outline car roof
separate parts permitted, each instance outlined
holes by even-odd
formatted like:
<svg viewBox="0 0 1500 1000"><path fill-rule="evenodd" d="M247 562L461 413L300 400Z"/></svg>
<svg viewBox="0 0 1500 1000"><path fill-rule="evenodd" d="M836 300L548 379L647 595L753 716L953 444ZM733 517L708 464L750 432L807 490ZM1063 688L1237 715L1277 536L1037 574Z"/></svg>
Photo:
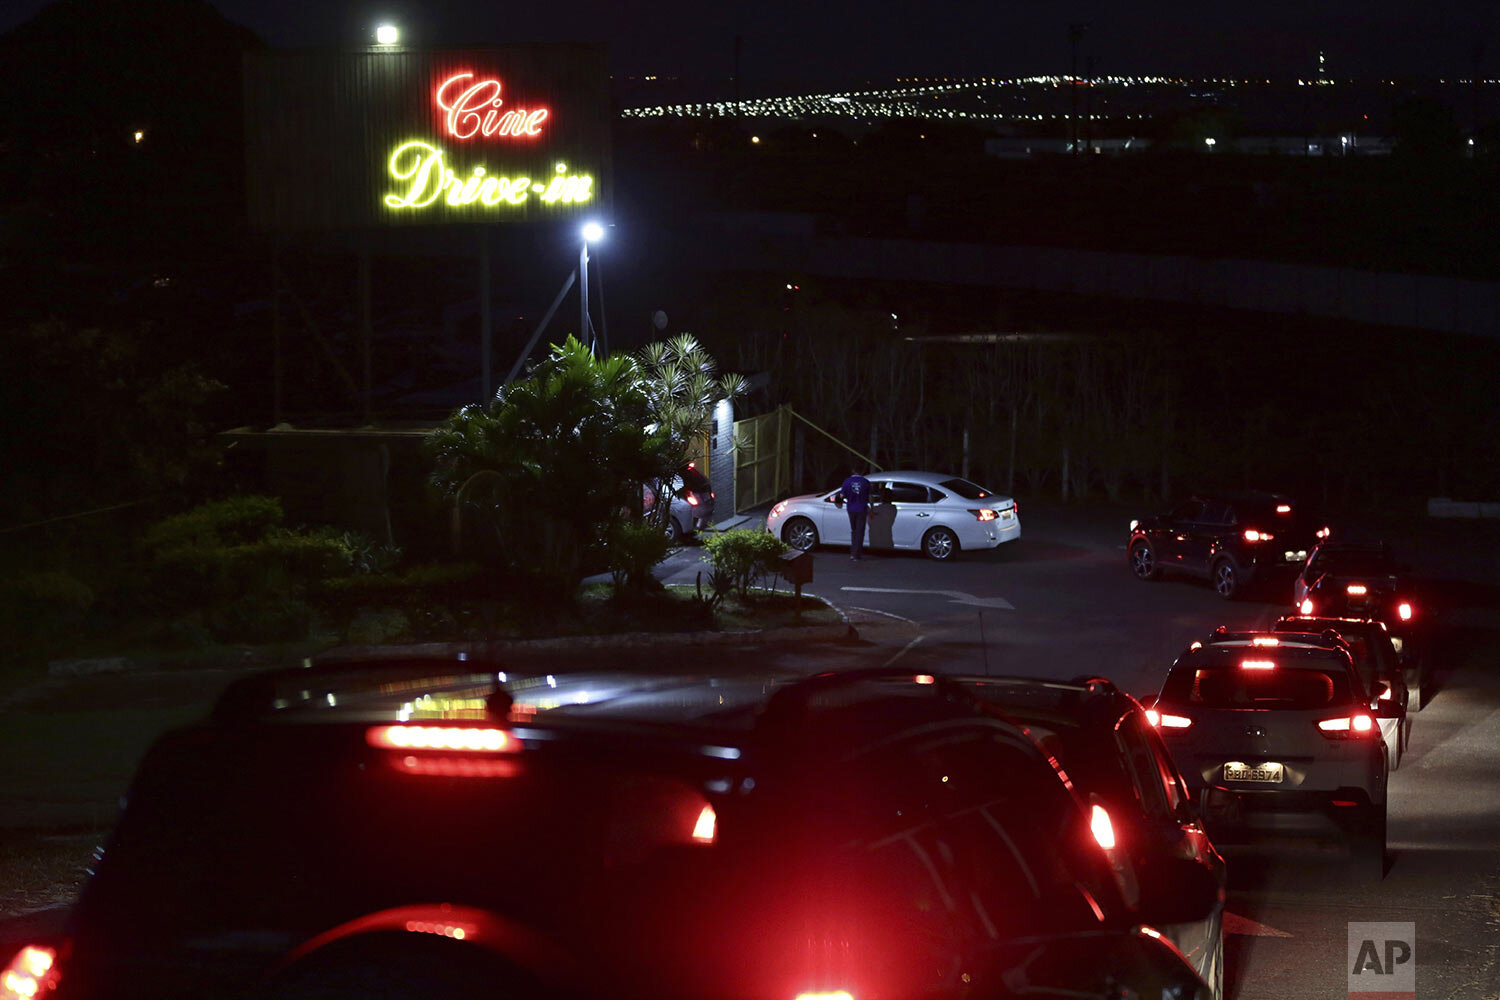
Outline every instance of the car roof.
<svg viewBox="0 0 1500 1000"><path fill-rule="evenodd" d="M1248 639L1206 643L1183 654L1173 666L1174 671L1181 666L1219 666L1236 663L1251 650L1258 650L1256 656L1277 657L1279 667L1292 668L1324 669L1335 663L1350 673L1356 672L1351 657L1342 639L1336 644L1326 642L1318 643L1313 636L1307 641L1287 642L1284 636L1273 636L1279 641L1276 647L1255 647Z"/></svg>
<svg viewBox="0 0 1500 1000"><path fill-rule="evenodd" d="M1296 511L1297 503L1291 496L1278 493L1254 491L1201 491L1193 493L1191 500L1222 502L1240 506L1251 505L1259 506L1277 504L1290 504Z"/></svg>
<svg viewBox="0 0 1500 1000"><path fill-rule="evenodd" d="M1273 624L1272 628L1276 633L1307 634L1319 634L1326 630L1354 633L1371 630L1387 632L1389 628L1382 622L1370 618L1284 615Z"/></svg>
<svg viewBox="0 0 1500 1000"><path fill-rule="evenodd" d="M925 471L907 470L893 470L889 471L873 472L867 474L867 478L876 479L901 479L925 485L935 485L947 480L963 478L954 474L948 474Z"/></svg>

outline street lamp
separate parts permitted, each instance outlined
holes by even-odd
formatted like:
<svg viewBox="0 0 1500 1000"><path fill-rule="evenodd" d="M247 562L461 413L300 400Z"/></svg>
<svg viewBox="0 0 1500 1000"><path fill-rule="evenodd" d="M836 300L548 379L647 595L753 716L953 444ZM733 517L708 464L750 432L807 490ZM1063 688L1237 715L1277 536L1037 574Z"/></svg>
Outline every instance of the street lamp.
<svg viewBox="0 0 1500 1000"><path fill-rule="evenodd" d="M580 292L580 338L587 338L592 352L595 339L592 335L592 329L589 317L588 292L588 280L589 244L601 241L605 234L604 228L598 221L590 220L581 227L582 241L579 264Z"/></svg>
<svg viewBox="0 0 1500 1000"><path fill-rule="evenodd" d="M375 36L377 44L385 46L397 45L400 35L397 26L387 23L382 23L375 30Z"/></svg>

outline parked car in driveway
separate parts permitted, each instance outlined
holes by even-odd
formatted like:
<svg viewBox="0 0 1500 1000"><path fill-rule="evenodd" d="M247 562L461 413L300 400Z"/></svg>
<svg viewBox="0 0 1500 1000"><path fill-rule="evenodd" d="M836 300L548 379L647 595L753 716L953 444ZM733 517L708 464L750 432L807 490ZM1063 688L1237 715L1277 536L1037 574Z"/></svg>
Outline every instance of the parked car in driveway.
<svg viewBox="0 0 1500 1000"><path fill-rule="evenodd" d="M1252 586L1274 586L1276 579L1291 579L1313 548L1319 530L1291 498L1275 493L1199 493L1170 511L1130 522L1127 548L1129 569L1140 580L1155 580L1166 571L1207 578L1220 596L1231 600Z"/></svg>
<svg viewBox="0 0 1500 1000"><path fill-rule="evenodd" d="M1025 727L1057 758L1077 789L1090 800L1103 803L1111 818L1118 851L1128 859L1130 878L1150 877L1149 873L1179 859L1199 864L1221 888L1226 884L1226 866L1207 835L1185 783L1142 705L1105 678L1086 677L1067 682L1021 677L950 677ZM1219 905L1198 921L1160 927L1212 988L1214 997L1223 998L1224 958L1222 927L1223 909Z"/></svg>
<svg viewBox="0 0 1500 1000"><path fill-rule="evenodd" d="M334 663L265 673L235 683L203 722L166 734L144 757L117 825L59 940L30 942L0 975L14 994L58 1000L379 997L383 1000L476 1000L495 997L780 1000L817 996L886 1000L1004 1000L1026 996L1207 998L1204 982L1155 926L1198 920L1219 902L1218 885L1188 861L1150 872L1133 904L1122 890L1111 812L1080 797L1038 740L954 683L895 671L826 672L803 679L524 673L467 660Z"/></svg>
<svg viewBox="0 0 1500 1000"><path fill-rule="evenodd" d="M1375 878L1383 877L1387 811L1387 753L1372 707L1343 639L1258 633L1219 634L1209 643L1196 642L1175 661L1150 712L1200 808L1211 836L1221 844L1272 834L1316 837L1336 834L1347 841L1354 863Z"/></svg>
<svg viewBox="0 0 1500 1000"><path fill-rule="evenodd" d="M870 473L871 492L864 547L919 550L936 561L951 559L961 551L992 548L1021 538L1019 511L1016 501L961 478L940 473L904 471ZM767 529L795 548L809 550L821 544L849 546L850 528L840 489L803 495L777 502L767 517Z"/></svg>
<svg viewBox="0 0 1500 1000"><path fill-rule="evenodd" d="M690 462L664 487L668 495L669 511L664 527L666 534L675 542L679 542L712 525L716 496L708 479ZM643 511L649 517L660 500L651 484L644 484L642 501Z"/></svg>

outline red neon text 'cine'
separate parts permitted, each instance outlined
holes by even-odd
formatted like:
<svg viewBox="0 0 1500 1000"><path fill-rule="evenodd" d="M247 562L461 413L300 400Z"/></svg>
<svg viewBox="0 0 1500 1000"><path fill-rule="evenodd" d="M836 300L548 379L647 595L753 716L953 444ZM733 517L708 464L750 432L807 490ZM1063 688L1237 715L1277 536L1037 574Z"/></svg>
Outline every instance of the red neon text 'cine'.
<svg viewBox="0 0 1500 1000"><path fill-rule="evenodd" d="M551 113L545 108L530 110L514 108L502 112L501 84L498 79L476 79L473 73L466 72L453 75L439 85L435 93L436 104L445 112L445 128L457 139L468 139L478 135L485 136L533 137L541 134L541 124Z"/></svg>

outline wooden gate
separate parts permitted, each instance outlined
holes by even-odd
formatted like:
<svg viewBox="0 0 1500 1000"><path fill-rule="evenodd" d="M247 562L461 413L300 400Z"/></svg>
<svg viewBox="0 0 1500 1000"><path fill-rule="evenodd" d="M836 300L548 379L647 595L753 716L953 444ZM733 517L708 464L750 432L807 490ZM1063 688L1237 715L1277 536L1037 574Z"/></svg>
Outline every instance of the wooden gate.
<svg viewBox="0 0 1500 1000"><path fill-rule="evenodd" d="M792 415L788 407L782 406L767 414L736 421L734 427L735 499L736 514L782 499L790 481L789 469L791 456L790 431Z"/></svg>

